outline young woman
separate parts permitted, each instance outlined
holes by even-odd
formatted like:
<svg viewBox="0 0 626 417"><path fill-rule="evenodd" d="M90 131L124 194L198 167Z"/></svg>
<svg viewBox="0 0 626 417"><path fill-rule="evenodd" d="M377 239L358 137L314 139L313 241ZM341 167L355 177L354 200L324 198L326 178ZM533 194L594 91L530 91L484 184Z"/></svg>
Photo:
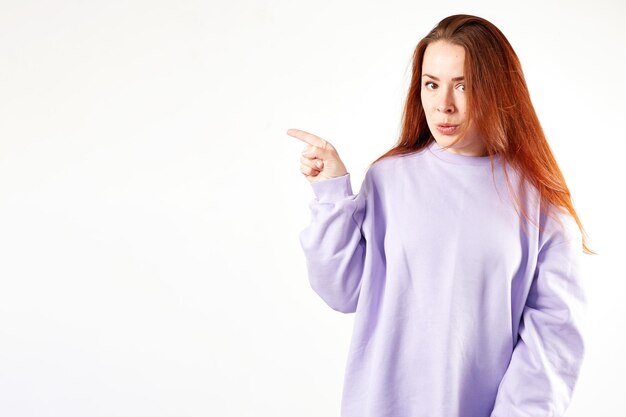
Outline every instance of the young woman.
<svg viewBox="0 0 626 417"><path fill-rule="evenodd" d="M311 223L300 234L311 286L332 309L356 315L344 382L342 417L499 417L562 416L569 405L585 352L581 326L586 303L579 267L581 253L590 251L564 179L550 149L532 105L519 60L505 36L491 23L475 16L457 15L445 18L415 47L412 78L404 111L402 132L397 144L369 167L358 195L352 193L350 176L332 144L302 130L290 129L287 133L307 143L301 162L301 171L310 182L316 198L310 203Z"/></svg>

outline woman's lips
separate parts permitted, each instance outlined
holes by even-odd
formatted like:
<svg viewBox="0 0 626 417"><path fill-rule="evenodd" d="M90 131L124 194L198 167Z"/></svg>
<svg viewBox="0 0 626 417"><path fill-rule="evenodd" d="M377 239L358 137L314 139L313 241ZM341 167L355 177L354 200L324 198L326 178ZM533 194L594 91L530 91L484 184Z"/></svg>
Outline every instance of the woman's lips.
<svg viewBox="0 0 626 417"><path fill-rule="evenodd" d="M459 125L450 124L444 123L440 124L436 124L436 127L439 132L445 135L450 135L454 133L458 129Z"/></svg>

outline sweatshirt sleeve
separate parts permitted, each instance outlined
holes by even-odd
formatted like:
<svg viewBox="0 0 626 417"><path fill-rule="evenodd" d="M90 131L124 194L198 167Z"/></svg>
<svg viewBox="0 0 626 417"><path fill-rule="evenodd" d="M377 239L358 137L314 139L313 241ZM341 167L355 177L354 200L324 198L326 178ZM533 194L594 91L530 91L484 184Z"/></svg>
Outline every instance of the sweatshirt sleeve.
<svg viewBox="0 0 626 417"><path fill-rule="evenodd" d="M315 197L309 206L311 213L311 222L300 234L299 239L305 255L310 285L315 292L334 310L346 313L355 312L360 290L364 264L366 241L361 228L365 214L367 189L367 175L359 194L353 195L349 173L343 176L311 183Z"/></svg>
<svg viewBox="0 0 626 417"><path fill-rule="evenodd" d="M582 242L579 233L567 239L551 238L540 247L534 276L523 312L519 330L519 337L509 365L500 384L491 417L562 417L569 405L579 374L584 354L583 321L586 305L586 299L582 284L580 266Z"/></svg>

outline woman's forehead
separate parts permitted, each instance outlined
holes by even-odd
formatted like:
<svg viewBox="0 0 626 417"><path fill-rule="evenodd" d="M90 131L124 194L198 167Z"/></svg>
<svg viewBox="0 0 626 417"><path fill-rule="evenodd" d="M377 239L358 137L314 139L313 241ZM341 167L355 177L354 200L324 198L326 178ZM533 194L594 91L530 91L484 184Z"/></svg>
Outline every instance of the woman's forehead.
<svg viewBox="0 0 626 417"><path fill-rule="evenodd" d="M428 45L425 51L422 64L422 74L427 75L435 79L443 78L448 79L457 79L463 76L464 72L465 50L462 46L443 41L437 41Z"/></svg>

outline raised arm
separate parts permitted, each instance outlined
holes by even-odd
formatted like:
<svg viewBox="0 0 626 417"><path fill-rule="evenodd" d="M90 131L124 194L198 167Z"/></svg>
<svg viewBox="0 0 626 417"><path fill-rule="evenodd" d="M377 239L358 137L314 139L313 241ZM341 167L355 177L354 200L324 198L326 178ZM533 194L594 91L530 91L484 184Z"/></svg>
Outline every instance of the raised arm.
<svg viewBox="0 0 626 417"><path fill-rule="evenodd" d="M299 239L305 254L310 285L317 294L334 310L346 313L355 311L359 295L365 257L366 240L361 231L361 227L365 216L367 188L364 183L358 195L353 194L350 178L334 147L326 141L314 135L291 128L287 133L304 141L309 145L306 149L301 160L301 171L311 183L315 197L309 206L311 211L311 222L300 234ZM322 165L316 166L317 161Z"/></svg>

